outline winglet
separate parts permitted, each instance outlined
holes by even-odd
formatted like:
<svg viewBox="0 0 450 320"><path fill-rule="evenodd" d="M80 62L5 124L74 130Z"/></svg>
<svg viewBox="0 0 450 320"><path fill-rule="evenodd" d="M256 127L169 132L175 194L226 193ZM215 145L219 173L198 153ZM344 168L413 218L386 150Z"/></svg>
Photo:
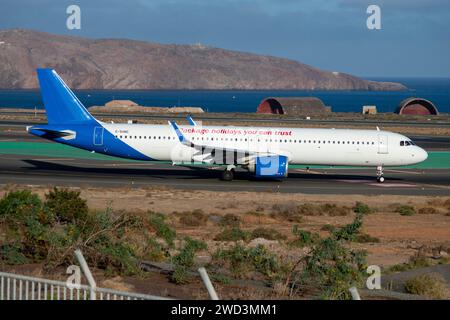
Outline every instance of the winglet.
<svg viewBox="0 0 450 320"><path fill-rule="evenodd" d="M190 115L187 115L187 120L189 121L190 125L194 126L198 126L197 125L196 123Z"/></svg>
<svg viewBox="0 0 450 320"><path fill-rule="evenodd" d="M176 133L178 138L181 143L183 143L187 141L183 134L181 132L178 126L175 121L169 121L169 123L173 128Z"/></svg>

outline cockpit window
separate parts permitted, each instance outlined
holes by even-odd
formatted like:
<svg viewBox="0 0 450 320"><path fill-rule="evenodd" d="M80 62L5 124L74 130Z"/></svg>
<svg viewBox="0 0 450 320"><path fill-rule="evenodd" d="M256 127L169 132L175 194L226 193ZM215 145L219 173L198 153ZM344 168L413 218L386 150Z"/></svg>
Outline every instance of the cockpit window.
<svg viewBox="0 0 450 320"><path fill-rule="evenodd" d="M400 146L414 146L415 144L414 142L410 141L400 141Z"/></svg>

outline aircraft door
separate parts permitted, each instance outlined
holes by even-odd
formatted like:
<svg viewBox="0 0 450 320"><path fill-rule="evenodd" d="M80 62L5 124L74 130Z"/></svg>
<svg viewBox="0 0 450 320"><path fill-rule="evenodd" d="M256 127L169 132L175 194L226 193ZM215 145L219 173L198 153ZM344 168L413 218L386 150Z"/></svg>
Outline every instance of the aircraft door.
<svg viewBox="0 0 450 320"><path fill-rule="evenodd" d="M103 140L104 128L102 127L95 127L94 132L94 144L95 146L99 146L103 145Z"/></svg>
<svg viewBox="0 0 450 320"><path fill-rule="evenodd" d="M388 139L387 135L378 135L378 153L381 154L388 154Z"/></svg>

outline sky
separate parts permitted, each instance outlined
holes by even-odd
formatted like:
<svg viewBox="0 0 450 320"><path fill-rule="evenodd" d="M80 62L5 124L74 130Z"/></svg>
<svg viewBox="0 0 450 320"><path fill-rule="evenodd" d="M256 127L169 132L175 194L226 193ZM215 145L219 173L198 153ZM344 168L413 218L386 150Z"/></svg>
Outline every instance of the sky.
<svg viewBox="0 0 450 320"><path fill-rule="evenodd" d="M53 33L95 38L123 38L170 44L202 44L208 46L275 56L296 60L324 70L343 72L365 77L450 77L450 0L125 0L0 0L0 29L23 28ZM81 30L70 30L66 28L67 7L74 4L81 8ZM381 10L381 30L368 30L366 23L369 15L366 11L369 5L378 5Z"/></svg>

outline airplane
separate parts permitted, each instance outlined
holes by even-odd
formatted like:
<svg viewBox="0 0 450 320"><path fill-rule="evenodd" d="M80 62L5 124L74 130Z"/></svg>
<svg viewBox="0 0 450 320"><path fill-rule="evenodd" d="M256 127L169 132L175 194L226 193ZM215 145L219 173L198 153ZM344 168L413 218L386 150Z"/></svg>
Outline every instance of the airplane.
<svg viewBox="0 0 450 320"><path fill-rule="evenodd" d="M93 117L76 96L53 69L37 69L37 73L47 117L49 124L28 126L27 130L30 134L56 142L97 153L129 159L149 161L171 161L175 165L185 165L199 163L211 166L221 166L225 168L221 176L222 180L229 181L233 180L236 168L243 168L259 178L274 179L287 178L289 165L295 164L300 165L352 166L376 168L376 180L381 183L385 181L383 169L389 166L403 166L415 164L425 161L428 156L427 152L418 146L409 138L401 134L379 130L332 129L268 127L206 126L198 124L188 115L189 125L180 127L175 121L169 121L167 125L162 125L127 123L108 123L100 121Z"/></svg>

